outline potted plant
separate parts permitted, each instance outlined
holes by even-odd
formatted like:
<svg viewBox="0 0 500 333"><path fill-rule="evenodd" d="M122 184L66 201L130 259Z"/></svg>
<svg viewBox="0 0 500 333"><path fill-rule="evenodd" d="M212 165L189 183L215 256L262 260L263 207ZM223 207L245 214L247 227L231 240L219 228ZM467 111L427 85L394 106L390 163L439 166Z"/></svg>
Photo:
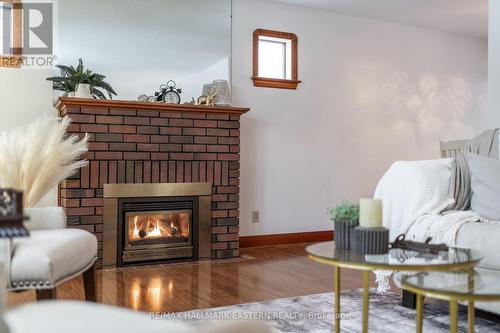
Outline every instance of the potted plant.
<svg viewBox="0 0 500 333"><path fill-rule="evenodd" d="M85 69L81 57L76 68L72 66L56 65L56 67L60 70L61 74L60 76L47 78L47 80L53 82L53 89L64 92L64 97L73 94L74 92L76 97L107 99L104 92L106 92L110 99L117 93L113 89L108 83L104 81L105 76L101 74L95 73L88 69Z"/></svg>
<svg viewBox="0 0 500 333"><path fill-rule="evenodd" d="M334 207L329 210L330 217L334 222L334 235L335 247L343 249L350 249L352 244L352 236L354 228L359 224L359 206L357 205L345 202Z"/></svg>

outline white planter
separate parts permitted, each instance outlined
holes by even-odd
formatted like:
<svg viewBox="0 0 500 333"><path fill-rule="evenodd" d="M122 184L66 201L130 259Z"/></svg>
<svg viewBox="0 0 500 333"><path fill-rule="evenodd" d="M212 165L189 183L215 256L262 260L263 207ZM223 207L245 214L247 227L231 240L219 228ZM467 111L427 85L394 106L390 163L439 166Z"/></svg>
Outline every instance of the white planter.
<svg viewBox="0 0 500 333"><path fill-rule="evenodd" d="M67 97L75 97L75 92L68 92L67 95Z"/></svg>
<svg viewBox="0 0 500 333"><path fill-rule="evenodd" d="M80 98L92 98L90 84L78 84L75 94L75 97Z"/></svg>

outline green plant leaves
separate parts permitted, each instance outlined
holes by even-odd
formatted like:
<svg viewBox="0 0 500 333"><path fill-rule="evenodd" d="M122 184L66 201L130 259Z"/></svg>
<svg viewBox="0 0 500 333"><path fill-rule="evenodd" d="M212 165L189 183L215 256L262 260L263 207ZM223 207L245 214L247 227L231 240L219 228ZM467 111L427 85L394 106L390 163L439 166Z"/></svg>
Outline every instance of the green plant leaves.
<svg viewBox="0 0 500 333"><path fill-rule="evenodd" d="M335 207L330 209L329 212L330 218L333 220L337 219L340 220L346 220L355 221L359 219L359 206L351 203L346 202L341 204L340 204Z"/></svg>
<svg viewBox="0 0 500 333"><path fill-rule="evenodd" d="M46 80L53 82L53 90L64 91L66 96L70 92L76 91L78 84L82 83L91 85L91 92L94 98L106 99L105 91L111 100L112 96L117 94L110 84L103 80L107 77L101 74L95 73L88 69L85 69L82 58L79 58L77 67L62 65L54 66L60 70L61 75L57 77L50 77Z"/></svg>

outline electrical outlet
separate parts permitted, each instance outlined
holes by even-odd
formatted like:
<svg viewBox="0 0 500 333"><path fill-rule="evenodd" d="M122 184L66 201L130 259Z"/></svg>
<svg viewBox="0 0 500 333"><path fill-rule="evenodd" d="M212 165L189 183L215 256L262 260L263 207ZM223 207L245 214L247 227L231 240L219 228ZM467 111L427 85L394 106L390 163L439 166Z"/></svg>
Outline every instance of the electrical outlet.
<svg viewBox="0 0 500 333"><path fill-rule="evenodd" d="M255 223L260 223L260 211L256 210L254 211L252 211L252 222Z"/></svg>

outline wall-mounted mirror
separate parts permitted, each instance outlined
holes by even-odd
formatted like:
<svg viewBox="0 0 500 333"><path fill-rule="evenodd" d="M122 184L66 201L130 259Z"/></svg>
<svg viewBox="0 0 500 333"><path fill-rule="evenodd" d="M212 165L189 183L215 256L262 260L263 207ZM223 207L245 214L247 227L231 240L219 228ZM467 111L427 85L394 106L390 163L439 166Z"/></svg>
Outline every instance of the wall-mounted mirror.
<svg viewBox="0 0 500 333"><path fill-rule="evenodd" d="M58 35L56 49L57 63L72 65L77 64L79 58L83 58L85 65L96 72L106 75L108 81L118 93L117 99L135 100L141 94L151 95L169 80L174 80L178 88L182 88L182 103L201 94L203 84L218 79L229 80L229 67L231 35L231 0L150 0L146 1L126 0L114 1L88 0L83 2L79 0L64 0L58 2Z"/></svg>

